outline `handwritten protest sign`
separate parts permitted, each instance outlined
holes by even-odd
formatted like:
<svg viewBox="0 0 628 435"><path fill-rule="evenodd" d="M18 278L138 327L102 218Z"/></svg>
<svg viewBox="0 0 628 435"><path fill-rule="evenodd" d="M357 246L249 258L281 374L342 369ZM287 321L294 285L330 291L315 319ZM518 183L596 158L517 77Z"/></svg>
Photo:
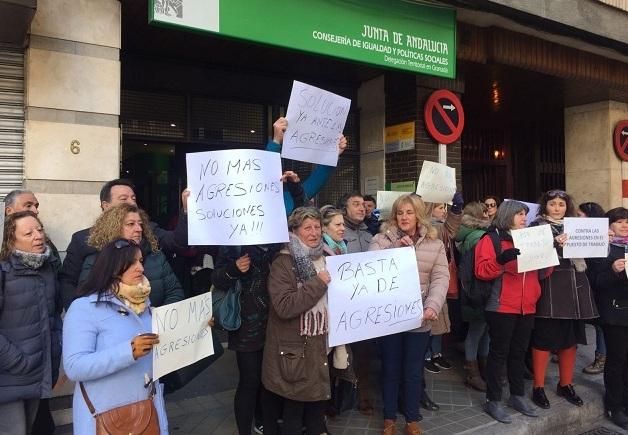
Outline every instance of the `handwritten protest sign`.
<svg viewBox="0 0 628 435"><path fill-rule="evenodd" d="M540 206L539 204L516 200L517 201L522 203L526 205L529 209L529 210L526 216L526 226L528 226L535 220L536 220ZM505 199L504 202L508 201L512 201L512 199Z"/></svg>
<svg viewBox="0 0 628 435"><path fill-rule="evenodd" d="M191 193L188 203L188 244L193 245L253 245L288 241L288 233L285 209L283 198L283 186L280 178L282 174L280 154L257 150L224 150L186 154L188 187Z"/></svg>
<svg viewBox="0 0 628 435"><path fill-rule="evenodd" d="M327 269L332 277L328 289L329 321L329 345L334 346L392 334L417 328L421 325L423 310L415 251L412 247L398 248L327 257Z"/></svg>
<svg viewBox="0 0 628 435"><path fill-rule="evenodd" d="M406 192L399 192L381 191L377 191L377 206L380 211L380 219L387 219L390 215L394 201L401 196L409 194Z"/></svg>
<svg viewBox="0 0 628 435"><path fill-rule="evenodd" d="M455 169L442 164L425 160L423 164L417 185L416 193L426 202L441 203L451 203L453 197L457 189L455 177Z"/></svg>
<svg viewBox="0 0 628 435"><path fill-rule="evenodd" d="M554 239L551 230L550 225L542 225L538 226L515 230L511 230L514 246L522 252L517 258L517 264L519 273L540 269L559 264L558 256L556 250L553 245Z"/></svg>
<svg viewBox="0 0 628 435"><path fill-rule="evenodd" d="M159 335L159 343L153 347L153 378L156 379L173 371L189 365L214 353L212 334L208 322L212 316L212 299L210 292L178 302L158 307L152 309L152 332Z"/></svg>
<svg viewBox="0 0 628 435"><path fill-rule="evenodd" d="M302 161L331 166L336 166L338 159L338 144L344 128L351 104L351 100L316 87L298 81L294 81L286 115L288 126L284 134L282 150L282 157Z"/></svg>
<svg viewBox="0 0 628 435"><path fill-rule="evenodd" d="M602 258L607 257L609 240L608 235L608 218L576 218L564 217L564 233L568 235L568 239L563 248L563 258Z"/></svg>

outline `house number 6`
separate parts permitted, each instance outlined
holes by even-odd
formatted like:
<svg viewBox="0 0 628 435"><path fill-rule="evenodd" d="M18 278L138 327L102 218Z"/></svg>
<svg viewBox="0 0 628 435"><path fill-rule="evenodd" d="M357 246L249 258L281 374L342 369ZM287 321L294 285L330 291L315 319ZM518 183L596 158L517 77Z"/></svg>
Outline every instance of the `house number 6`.
<svg viewBox="0 0 628 435"><path fill-rule="evenodd" d="M80 153L80 143L79 141L75 139L74 141L73 139L70 145L70 151L75 155Z"/></svg>

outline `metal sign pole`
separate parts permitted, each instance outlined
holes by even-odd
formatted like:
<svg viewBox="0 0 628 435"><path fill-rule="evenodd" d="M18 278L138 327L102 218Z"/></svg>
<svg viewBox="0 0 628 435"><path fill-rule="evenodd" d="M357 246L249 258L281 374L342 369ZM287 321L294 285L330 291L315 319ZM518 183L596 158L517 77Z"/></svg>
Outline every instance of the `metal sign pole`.
<svg viewBox="0 0 628 435"><path fill-rule="evenodd" d="M438 161L440 164L447 165L447 147L445 144L439 143L438 146Z"/></svg>

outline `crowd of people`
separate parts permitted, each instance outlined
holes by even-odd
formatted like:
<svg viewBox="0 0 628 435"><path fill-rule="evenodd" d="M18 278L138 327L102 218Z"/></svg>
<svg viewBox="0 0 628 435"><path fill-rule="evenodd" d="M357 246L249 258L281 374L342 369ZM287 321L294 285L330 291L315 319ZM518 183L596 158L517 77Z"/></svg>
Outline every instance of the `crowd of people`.
<svg viewBox="0 0 628 435"><path fill-rule="evenodd" d="M538 417L537 408L552 407L544 391L547 363L554 357L560 369L556 393L577 407L583 404L574 387L573 377L578 344L586 344L585 323L594 323L597 332L595 359L583 372L604 374L606 412L614 423L628 430L628 277L625 266L628 249L628 209L620 207L605 212L597 203L588 202L576 207L571 196L562 190L551 190L540 196L538 213L530 225L550 225L560 262L557 266L519 273L511 231L527 227L528 206L518 201L501 202L494 195L465 204L461 193L455 193L451 205L427 202L410 192L395 199L389 216L380 217L374 198L355 192L347 193L336 204L315 208L310 203L334 170L320 166L306 181L290 170L282 175L290 240L287 244L208 247L198 252L212 254L214 269L206 288L229 290L239 284L241 327L228 332L228 348L235 353L239 377L233 404L239 434L328 434L326 419L355 406L364 415L374 414L373 395L381 390L383 401L383 435L396 434L398 413L405 418L405 434L420 435L421 409L439 410L425 390L424 370L434 373L453 368L443 347L457 335L463 340L465 385L486 393L485 412L506 425L512 421L502 402L503 387L509 386L508 405L527 417ZM169 433L164 397L167 379L152 379L151 349L160 339L151 330L151 308L183 300L191 294L170 266L173 254L187 249L187 202L190 192L183 191L181 212L172 231L161 228L137 205L133 184L120 178L104 184L100 196L101 213L92 227L73 234L63 263L38 216L38 202L32 191L16 190L5 197L5 221L0 264L0 434L22 435L41 432L49 417L47 402L57 381L61 358L67 378L75 382L73 417L74 433L94 434L127 415L151 416L122 421L130 433ZM326 293L331 280L325 257L410 246L415 252L423 308L422 325L416 329L332 348L328 346L329 319ZM564 259L561 252L570 235L564 233L564 217L609 217L609 257L588 259ZM470 258L473 278L487 290L481 302L466 295L464 280L456 278ZM279 152L287 120L277 120L268 150ZM526 391L524 378L533 379L532 390ZM341 154L347 145L343 136L337 150ZM371 376L379 366L381 377Z"/></svg>

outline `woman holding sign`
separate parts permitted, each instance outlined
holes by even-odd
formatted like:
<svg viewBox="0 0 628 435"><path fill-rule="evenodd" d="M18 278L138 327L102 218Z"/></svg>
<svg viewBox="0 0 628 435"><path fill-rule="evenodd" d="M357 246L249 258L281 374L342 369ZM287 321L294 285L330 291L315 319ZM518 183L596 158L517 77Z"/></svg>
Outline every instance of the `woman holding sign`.
<svg viewBox="0 0 628 435"><path fill-rule="evenodd" d="M85 435L96 434L96 420L93 414L101 414L116 408L152 399L152 412L156 412L160 434L168 434L168 424L163 397L163 388L160 383L152 381L152 346L159 342L158 335L151 333L150 285L144 274L143 258L140 248L134 241L119 238L103 247L87 279L79 288L78 297L71 305L64 319L63 338L63 364L68 377L76 382L73 400L73 433ZM141 433L138 427L120 427L132 433ZM142 420L138 414L136 421Z"/></svg>
<svg viewBox="0 0 628 435"><path fill-rule="evenodd" d="M526 416L537 417L537 413L524 396L524 359L534 324L534 315L541 290L539 280L551 272L551 268L518 273L517 257L520 253L512 241L511 230L526 228L526 215L530 209L524 204L517 201L508 201L500 205L493 221L494 228L478 242L475 248L475 275L478 279L492 283L485 309L485 317L488 324L490 341L486 372L487 396L485 411L493 418L503 423L511 423L511 418L501 404L502 393L501 372L506 365L510 392L509 405Z"/></svg>
<svg viewBox="0 0 628 435"><path fill-rule="evenodd" d="M382 362L382 384L384 408L384 435L393 435L396 430L396 418L400 389L402 385L403 402L404 406L403 412L406 420L405 434L418 435L421 431L418 423L421 419L419 408L422 392L424 356L429 340L432 323L437 320L445 301L449 282L449 270L443 242L439 238L427 215L425 205L418 195L410 194L399 197L393 204L390 217L380 233L373 238L369 250L375 250L411 246L415 249L420 282L423 307L423 325L415 330L385 336L380 339Z"/></svg>
<svg viewBox="0 0 628 435"><path fill-rule="evenodd" d="M321 214L316 208L301 207L294 210L289 217L290 241L273 262L268 281L268 290L271 300L262 367L262 382L266 390L264 400L264 434L278 434L277 421L283 401L283 434L300 434L304 425L308 434L323 434L327 432L324 421L325 402L330 399L330 380L328 362L327 337L328 333L327 286L331 279L325 268L321 226Z"/></svg>
<svg viewBox="0 0 628 435"><path fill-rule="evenodd" d="M628 316L628 278L626 270L626 253L628 253L628 209L620 207L608 211L606 215L609 219L610 228L613 234L610 241L609 256L605 259L591 259L587 261L591 269L587 272L596 291L596 299L600 312L600 323L603 329L606 346L606 361L604 371L605 397L605 407L608 417L616 424L624 429L628 430Z"/></svg>
<svg viewBox="0 0 628 435"><path fill-rule="evenodd" d="M552 190L544 193L539 201L539 216L529 226L550 225L554 239L554 245L560 258L560 264L554 267L553 274L541 282L541 295L536 307L536 319L531 341L534 376L534 384L532 399L537 406L547 409L551 406L544 392L545 374L551 351L558 350L558 359L560 379L557 387L557 395L577 406L583 406L583 401L576 393L572 383L576 357L577 344L586 344L585 324L584 320L598 317L597 310L585 271L587 267L584 259L575 258L569 259L562 258L563 247L568 238L563 229L563 217L576 217L576 208L571 197L563 190Z"/></svg>

